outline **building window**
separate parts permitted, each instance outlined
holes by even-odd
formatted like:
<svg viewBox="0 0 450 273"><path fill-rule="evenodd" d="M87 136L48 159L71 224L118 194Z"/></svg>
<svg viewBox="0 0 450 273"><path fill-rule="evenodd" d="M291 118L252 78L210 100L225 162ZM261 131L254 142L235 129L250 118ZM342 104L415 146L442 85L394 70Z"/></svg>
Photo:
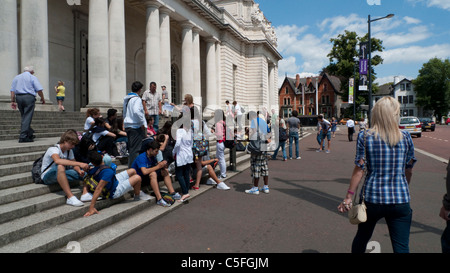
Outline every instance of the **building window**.
<svg viewBox="0 0 450 273"><path fill-rule="evenodd" d="M409 102L410 104L414 104L414 96L412 95L407 96L409 97Z"/></svg>
<svg viewBox="0 0 450 273"><path fill-rule="evenodd" d="M285 94L289 94L289 88L287 87L285 87Z"/></svg>
<svg viewBox="0 0 450 273"><path fill-rule="evenodd" d="M411 83L406 83L406 89L407 91L411 91Z"/></svg>
<svg viewBox="0 0 450 273"><path fill-rule="evenodd" d="M176 104L182 103L179 101L178 90L178 70L176 66L172 64L171 69L171 94L172 102Z"/></svg>
<svg viewBox="0 0 450 273"><path fill-rule="evenodd" d="M402 103L402 96L398 96L398 100L401 105Z"/></svg>

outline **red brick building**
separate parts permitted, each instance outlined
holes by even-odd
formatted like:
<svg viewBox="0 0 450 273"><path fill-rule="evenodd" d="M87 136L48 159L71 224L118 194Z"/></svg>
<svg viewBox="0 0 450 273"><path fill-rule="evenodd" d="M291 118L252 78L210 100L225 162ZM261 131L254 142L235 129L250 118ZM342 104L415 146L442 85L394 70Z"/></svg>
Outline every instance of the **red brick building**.
<svg viewBox="0 0 450 273"><path fill-rule="evenodd" d="M336 117L340 116L340 98L341 90L340 92L341 83L339 79L326 73L322 73L319 77L312 77L300 78L300 74L297 74L295 79L293 78L286 77L279 91L280 117L290 117L293 110L297 110L300 115L316 115L316 105L318 102L318 112L322 114L327 118ZM316 94L316 89L318 89L317 97Z"/></svg>

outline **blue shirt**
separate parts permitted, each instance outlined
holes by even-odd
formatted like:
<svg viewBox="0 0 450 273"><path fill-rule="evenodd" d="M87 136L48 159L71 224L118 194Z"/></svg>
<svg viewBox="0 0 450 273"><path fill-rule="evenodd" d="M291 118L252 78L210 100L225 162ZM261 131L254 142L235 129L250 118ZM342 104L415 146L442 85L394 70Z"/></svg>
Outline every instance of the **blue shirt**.
<svg viewBox="0 0 450 273"><path fill-rule="evenodd" d="M371 203L380 204L395 204L410 203L409 185L406 179L405 168L412 168L417 160L414 155L414 146L410 133L402 131L403 137L394 147L391 147L380 138L376 137L369 132L366 136L366 140L364 140L364 131L361 131L358 135L355 162L356 165L362 168L367 167L367 174L365 179L364 192L364 200ZM367 148L367 164L360 165L359 160L365 158L365 145Z"/></svg>
<svg viewBox="0 0 450 273"><path fill-rule="evenodd" d="M157 165L157 161L155 157L151 157L149 158L146 153L145 151L144 153L142 153L136 158L132 164L131 168L135 169L138 175L143 176L143 174L141 170L142 167L149 168L153 167Z"/></svg>
<svg viewBox="0 0 450 273"><path fill-rule="evenodd" d="M44 90L38 79L29 72L27 71L17 76L13 79L12 85L10 91L15 93L16 95L23 94L30 94L34 96L36 96L36 92Z"/></svg>
<svg viewBox="0 0 450 273"><path fill-rule="evenodd" d="M105 189L109 192L110 192L110 199L112 199L116 189L118 185L118 182L115 176L115 170L114 170L110 168L106 168L101 171L98 175L93 177L96 181L100 183L101 180L105 181L108 183L105 185ZM97 171L100 166L99 166L92 169L88 172L89 175L93 175Z"/></svg>

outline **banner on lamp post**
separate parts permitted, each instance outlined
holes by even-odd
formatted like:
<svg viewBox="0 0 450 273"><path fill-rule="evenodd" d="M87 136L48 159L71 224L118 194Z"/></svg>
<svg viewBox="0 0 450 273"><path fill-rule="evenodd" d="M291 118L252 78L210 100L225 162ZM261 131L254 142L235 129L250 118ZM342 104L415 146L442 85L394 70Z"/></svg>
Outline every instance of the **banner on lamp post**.
<svg viewBox="0 0 450 273"><path fill-rule="evenodd" d="M354 103L354 78L350 78L349 81L349 96L348 101L350 104Z"/></svg>
<svg viewBox="0 0 450 273"><path fill-rule="evenodd" d="M368 69L370 69L368 63L368 50L369 50L368 46L369 46L368 42L362 42L361 44L360 42L359 59L359 72L360 76L359 81L359 90L362 91L367 91L368 89Z"/></svg>

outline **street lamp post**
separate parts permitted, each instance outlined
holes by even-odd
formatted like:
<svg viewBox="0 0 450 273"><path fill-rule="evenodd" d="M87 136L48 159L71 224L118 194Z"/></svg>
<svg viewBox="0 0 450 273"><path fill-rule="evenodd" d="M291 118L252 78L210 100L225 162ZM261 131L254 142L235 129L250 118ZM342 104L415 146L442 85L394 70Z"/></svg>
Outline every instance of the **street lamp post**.
<svg viewBox="0 0 450 273"><path fill-rule="evenodd" d="M382 19L391 18L395 15L393 14L388 14L387 16L379 18L373 19L371 21L371 17L372 16L368 15L368 49L369 53L368 66L368 77L369 101L368 118L369 124L369 128L371 125L371 117L372 103L373 105L372 98L372 88L371 67L371 50L372 52L371 43L371 22L377 21Z"/></svg>

